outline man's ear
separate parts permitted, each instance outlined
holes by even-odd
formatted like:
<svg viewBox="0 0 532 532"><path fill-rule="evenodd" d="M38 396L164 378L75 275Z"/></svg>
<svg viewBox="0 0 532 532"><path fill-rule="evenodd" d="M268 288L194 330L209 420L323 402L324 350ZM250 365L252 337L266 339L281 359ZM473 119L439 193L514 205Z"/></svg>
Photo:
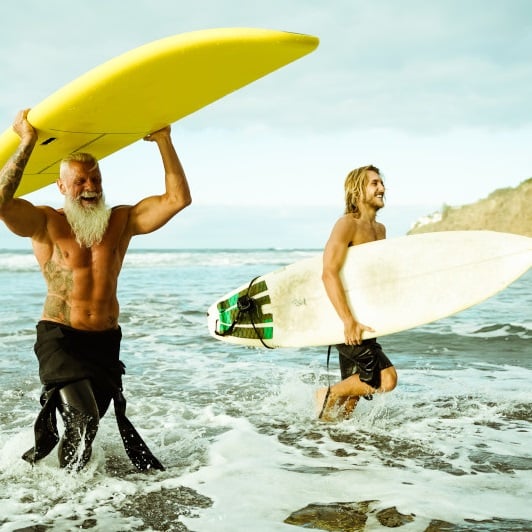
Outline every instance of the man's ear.
<svg viewBox="0 0 532 532"><path fill-rule="evenodd" d="M58 187L61 194L65 195L66 193L66 188L61 178L56 179L56 183Z"/></svg>

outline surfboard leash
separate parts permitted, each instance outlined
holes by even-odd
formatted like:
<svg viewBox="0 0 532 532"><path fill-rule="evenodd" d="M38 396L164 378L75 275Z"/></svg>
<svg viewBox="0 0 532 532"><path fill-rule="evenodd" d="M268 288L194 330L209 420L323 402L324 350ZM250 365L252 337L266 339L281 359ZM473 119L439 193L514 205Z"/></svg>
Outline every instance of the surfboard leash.
<svg viewBox="0 0 532 532"><path fill-rule="evenodd" d="M330 345L328 346L327 357L327 374L328 386L327 390L322 406L321 410L318 416L318 419L321 419L324 413L330 395L331 387L329 369L330 358L331 350L332 346Z"/></svg>
<svg viewBox="0 0 532 532"><path fill-rule="evenodd" d="M238 311L231 325L223 332L214 331L217 336L223 336L230 335L239 321L242 315L246 315L247 314L256 336L264 347L268 349L274 349L274 348L266 344L264 340L256 326L253 315L254 312L257 308L257 302L249 294L254 282L259 278L259 275L250 281L246 294L245 294L237 299L237 307Z"/></svg>

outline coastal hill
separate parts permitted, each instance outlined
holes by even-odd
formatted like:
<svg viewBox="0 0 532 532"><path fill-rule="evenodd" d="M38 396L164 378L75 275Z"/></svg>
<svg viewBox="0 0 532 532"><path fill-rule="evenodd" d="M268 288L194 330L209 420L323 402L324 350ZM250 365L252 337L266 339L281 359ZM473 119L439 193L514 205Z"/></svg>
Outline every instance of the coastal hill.
<svg viewBox="0 0 532 532"><path fill-rule="evenodd" d="M488 230L513 233L532 237L532 178L528 178L515 188L505 188L496 190L487 197L474 203L456 207L444 205L441 211L432 214L418 220L407 234L414 234L430 232L460 230Z"/></svg>

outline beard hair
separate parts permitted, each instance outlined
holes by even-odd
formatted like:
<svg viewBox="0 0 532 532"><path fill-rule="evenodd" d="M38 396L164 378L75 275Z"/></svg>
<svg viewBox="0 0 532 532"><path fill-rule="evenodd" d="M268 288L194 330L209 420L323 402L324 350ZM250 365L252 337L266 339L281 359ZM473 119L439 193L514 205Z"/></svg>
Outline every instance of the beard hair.
<svg viewBox="0 0 532 532"><path fill-rule="evenodd" d="M74 234L79 245L83 247L89 248L101 242L107 229L111 213L111 209L106 206L103 194L99 201L96 205L89 207L83 207L78 199L69 197L65 197L64 212L67 220Z"/></svg>

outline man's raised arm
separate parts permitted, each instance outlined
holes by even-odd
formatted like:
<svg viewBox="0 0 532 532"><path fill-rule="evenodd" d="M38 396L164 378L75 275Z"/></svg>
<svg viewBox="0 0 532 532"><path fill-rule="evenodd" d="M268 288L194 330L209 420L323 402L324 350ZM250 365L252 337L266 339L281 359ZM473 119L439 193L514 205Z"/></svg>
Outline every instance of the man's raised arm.
<svg viewBox="0 0 532 532"><path fill-rule="evenodd" d="M44 216L41 210L37 209L30 203L24 200L14 198L15 193L21 181L24 171L37 140L37 133L27 119L29 108L18 112L13 124L13 129L20 137L20 144L15 152L0 171L0 217L11 231L20 236L32 236L43 221Z"/></svg>
<svg viewBox="0 0 532 532"><path fill-rule="evenodd" d="M28 109L18 112L13 125L13 129L20 137L21 141L16 151L6 163L0 172L0 209L7 203L12 200L21 180L24 171L37 139L37 135L34 129L27 120Z"/></svg>
<svg viewBox="0 0 532 532"><path fill-rule="evenodd" d="M165 192L161 195L147 197L134 206L130 215L130 228L131 234L145 234L156 230L168 222L172 217L191 203L191 194L186 176L172 142L170 134L171 128L168 126L147 136L144 140L156 142L162 158L165 175Z"/></svg>

